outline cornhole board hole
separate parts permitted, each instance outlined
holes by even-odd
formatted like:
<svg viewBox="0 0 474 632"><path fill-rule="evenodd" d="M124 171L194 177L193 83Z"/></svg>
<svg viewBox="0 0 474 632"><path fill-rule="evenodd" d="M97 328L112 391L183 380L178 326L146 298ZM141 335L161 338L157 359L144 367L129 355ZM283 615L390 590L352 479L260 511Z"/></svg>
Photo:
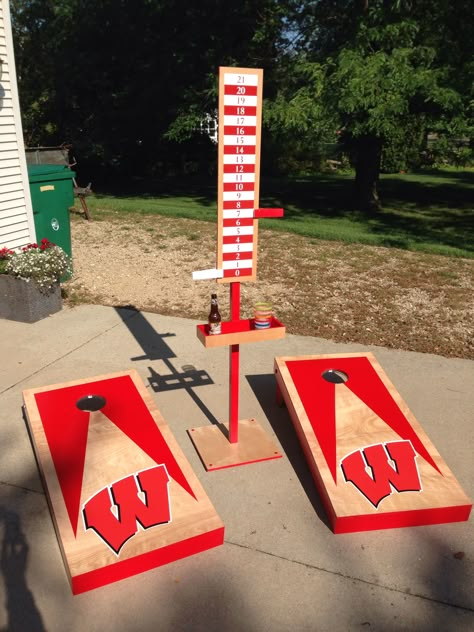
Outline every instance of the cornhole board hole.
<svg viewBox="0 0 474 632"><path fill-rule="evenodd" d="M277 399L286 404L334 533L341 533L462 521L468 520L472 504L420 425L371 353L341 354L275 358L275 372L277 383Z"/></svg>
<svg viewBox="0 0 474 632"><path fill-rule="evenodd" d="M73 593L81 593L222 544L224 537L224 526L136 371L130 371L28 390L22 393L29 430L48 499L58 539Z"/></svg>

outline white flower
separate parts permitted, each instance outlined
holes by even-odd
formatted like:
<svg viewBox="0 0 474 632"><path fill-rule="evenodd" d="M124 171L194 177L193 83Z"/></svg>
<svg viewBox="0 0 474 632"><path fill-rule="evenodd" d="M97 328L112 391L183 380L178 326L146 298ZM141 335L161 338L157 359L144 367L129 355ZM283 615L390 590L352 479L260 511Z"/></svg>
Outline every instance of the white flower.
<svg viewBox="0 0 474 632"><path fill-rule="evenodd" d="M53 245L42 250L41 248L29 248L17 253L13 254L8 261L6 268L7 273L18 277L27 281L34 280L42 291L46 291L59 281L60 277L67 273L71 273L70 260L66 253L59 246Z"/></svg>

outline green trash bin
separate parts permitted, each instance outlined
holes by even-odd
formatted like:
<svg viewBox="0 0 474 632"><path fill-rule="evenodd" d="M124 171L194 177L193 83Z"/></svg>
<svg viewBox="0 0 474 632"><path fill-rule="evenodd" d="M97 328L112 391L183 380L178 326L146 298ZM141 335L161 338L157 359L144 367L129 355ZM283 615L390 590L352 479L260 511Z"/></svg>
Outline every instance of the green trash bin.
<svg viewBox="0 0 474 632"><path fill-rule="evenodd" d="M76 174L66 166L50 164L28 164L28 173L37 243L40 243L41 239L45 238L59 246L72 258L71 237L69 213L69 208L74 205L74 198L73 179ZM61 277L63 281L70 277Z"/></svg>

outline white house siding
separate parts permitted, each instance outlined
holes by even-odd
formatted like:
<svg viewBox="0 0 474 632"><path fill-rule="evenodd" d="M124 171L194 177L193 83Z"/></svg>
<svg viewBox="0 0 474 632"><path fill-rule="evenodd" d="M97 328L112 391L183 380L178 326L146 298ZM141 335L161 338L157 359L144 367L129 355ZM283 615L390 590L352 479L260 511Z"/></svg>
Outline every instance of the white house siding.
<svg viewBox="0 0 474 632"><path fill-rule="evenodd" d="M0 0L0 57L2 61L2 75L0 79L0 248L5 246L12 249L18 248L36 240L23 139L18 92L17 87L11 26L9 6L9 0Z"/></svg>

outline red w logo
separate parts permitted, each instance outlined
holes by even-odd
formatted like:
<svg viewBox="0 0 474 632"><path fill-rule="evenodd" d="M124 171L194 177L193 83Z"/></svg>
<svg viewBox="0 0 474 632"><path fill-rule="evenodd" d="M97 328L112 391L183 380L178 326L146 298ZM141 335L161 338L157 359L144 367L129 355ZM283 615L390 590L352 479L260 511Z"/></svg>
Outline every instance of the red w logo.
<svg viewBox="0 0 474 632"><path fill-rule="evenodd" d="M128 476L99 491L86 502L83 507L83 516L85 528L94 530L101 539L118 555L125 542L137 533L139 523L144 530L171 521L170 503L168 490L169 478L166 466L162 464ZM144 492L145 502L138 496L139 492ZM117 515L113 513L113 508Z"/></svg>
<svg viewBox="0 0 474 632"><path fill-rule="evenodd" d="M413 491L421 491L421 483L416 462L416 453L409 439L373 445L351 453L342 459L340 465L346 482L351 482L368 500L376 508L383 499L392 494L393 489L398 492ZM366 469L370 467L371 475Z"/></svg>

